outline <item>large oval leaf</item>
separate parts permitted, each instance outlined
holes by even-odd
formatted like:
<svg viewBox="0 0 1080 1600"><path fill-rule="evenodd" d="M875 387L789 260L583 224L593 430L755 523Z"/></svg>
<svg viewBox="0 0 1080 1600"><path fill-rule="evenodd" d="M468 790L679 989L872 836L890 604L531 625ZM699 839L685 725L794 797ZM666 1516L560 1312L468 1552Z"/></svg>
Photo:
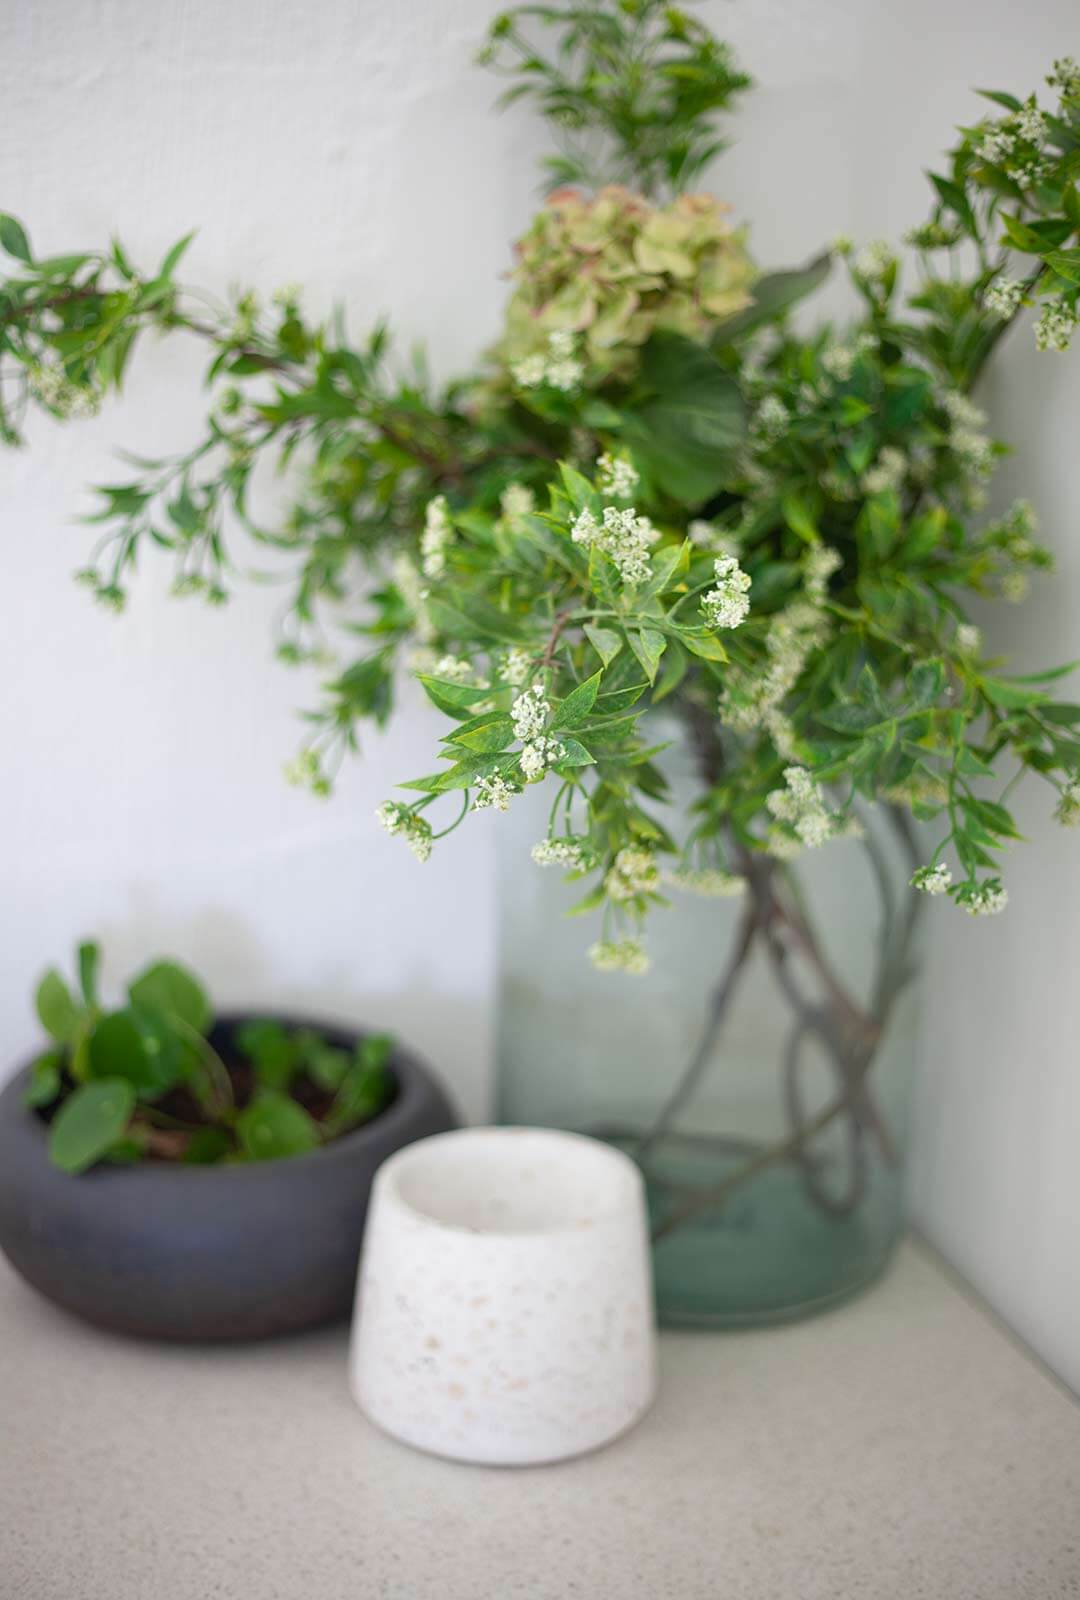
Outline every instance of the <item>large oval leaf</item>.
<svg viewBox="0 0 1080 1600"><path fill-rule="evenodd" d="M55 1165L72 1174L84 1171L102 1156L123 1133L135 1104L135 1091L131 1084L121 1079L109 1079L80 1086L65 1102L51 1125L48 1142L49 1154Z"/></svg>

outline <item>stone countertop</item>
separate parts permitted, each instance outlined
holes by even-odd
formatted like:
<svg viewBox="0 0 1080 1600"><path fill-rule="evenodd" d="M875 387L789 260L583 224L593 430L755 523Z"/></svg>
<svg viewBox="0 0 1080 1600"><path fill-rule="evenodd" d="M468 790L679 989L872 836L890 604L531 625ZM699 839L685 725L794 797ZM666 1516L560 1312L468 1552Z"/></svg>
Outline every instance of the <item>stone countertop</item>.
<svg viewBox="0 0 1080 1600"><path fill-rule="evenodd" d="M661 1343L661 1397L640 1427L600 1453L558 1466L505 1470L456 1465L418 1454L381 1435L357 1412L346 1389L344 1329L246 1348L184 1348L127 1343L77 1324L36 1297L0 1259L0 1594L4 1600L400 1600L832 1600L1050 1600L1080 1594L1080 1409L921 1245L909 1244L881 1284L853 1304L801 1324L737 1334L665 1333Z"/></svg>

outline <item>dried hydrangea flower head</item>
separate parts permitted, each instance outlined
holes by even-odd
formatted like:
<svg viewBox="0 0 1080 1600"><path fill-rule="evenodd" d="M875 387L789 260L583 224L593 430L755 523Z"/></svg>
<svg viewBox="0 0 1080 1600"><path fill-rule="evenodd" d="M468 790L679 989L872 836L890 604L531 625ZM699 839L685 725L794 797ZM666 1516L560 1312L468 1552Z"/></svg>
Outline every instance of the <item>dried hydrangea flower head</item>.
<svg viewBox="0 0 1080 1600"><path fill-rule="evenodd" d="M634 368L637 348L657 329L671 329L701 339L716 321L749 305L755 272L741 233L730 225L724 205L708 195L684 195L660 208L626 189L610 185L591 198L573 189L556 190L516 246L515 289L507 310L505 332L498 354L519 381L543 382L552 335L577 335L579 355L593 376L627 376Z"/></svg>

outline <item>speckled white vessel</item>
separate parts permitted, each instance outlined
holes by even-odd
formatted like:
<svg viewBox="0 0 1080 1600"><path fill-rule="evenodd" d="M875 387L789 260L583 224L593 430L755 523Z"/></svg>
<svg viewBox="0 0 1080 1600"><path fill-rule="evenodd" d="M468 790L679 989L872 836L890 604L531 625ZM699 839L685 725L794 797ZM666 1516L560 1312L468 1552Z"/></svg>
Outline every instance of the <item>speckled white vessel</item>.
<svg viewBox="0 0 1080 1600"><path fill-rule="evenodd" d="M381 1428L419 1449L482 1464L525 1464L558 1460L601 1446L634 1424L649 1406L655 1391L655 1331L644 1197L640 1175L630 1159L593 1139L544 1129L479 1128L438 1135L403 1148L385 1162L375 1179L361 1263L350 1360L352 1388L363 1411Z"/></svg>

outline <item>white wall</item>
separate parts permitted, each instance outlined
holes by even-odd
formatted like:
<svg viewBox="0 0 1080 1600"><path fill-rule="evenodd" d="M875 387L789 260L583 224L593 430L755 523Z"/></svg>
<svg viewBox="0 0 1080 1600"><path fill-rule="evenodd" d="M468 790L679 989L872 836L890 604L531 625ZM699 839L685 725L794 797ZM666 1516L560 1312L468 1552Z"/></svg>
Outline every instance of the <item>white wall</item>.
<svg viewBox="0 0 1080 1600"><path fill-rule="evenodd" d="M290 1002L387 1023L410 1035L449 1071L473 1113L481 1108L489 1045L492 951L490 819L480 819L422 869L373 829L369 814L394 775L425 766L433 723L420 706L376 740L323 808L278 781L311 686L270 662L271 593L247 588L223 614L167 602L163 570L147 570L125 618L103 616L67 580L87 549L84 485L111 476L110 447L167 451L192 438L198 410L198 356L172 344L143 354L124 402L77 429L35 425L29 451L0 458L6 573L0 648L0 738L7 756L0 804L6 934L0 976L0 1053L5 1059L34 1040L26 994L36 972L90 930L103 935L117 976L148 946L181 954L213 973L221 1001ZM185 273L216 292L239 278L265 290L298 279L316 308L344 299L355 328L387 310L406 340L426 338L442 371L463 365L497 326L507 243L531 209L538 133L525 112L496 121L488 111L493 85L469 66L489 0L324 0L321 5L204 0L25 0L0 12L0 58L6 66L0 204L27 220L39 249L59 251L120 231L137 259L152 261L189 225L201 228ZM1080 1385L1080 1077L1073 1059L1080 1006L1071 970L1080 954L1078 841L1054 833L1044 795L1022 800L1033 841L1014 863L1010 914L994 923L962 925L939 907L914 1204L921 1225L1061 1372ZM968 84L1035 86L1052 55L1080 51L1073 0L1019 9L1009 1L711 0L705 11L734 41L759 82L713 184L753 220L756 251L765 263L793 262L836 233L895 235L924 212L923 169L976 106ZM991 625L1029 661L1074 655L1080 572L1075 550L1077 363L1034 356L1023 335L1005 350L990 397L1002 429L1017 445L1009 483L1039 501L1061 570L1024 612Z"/></svg>

